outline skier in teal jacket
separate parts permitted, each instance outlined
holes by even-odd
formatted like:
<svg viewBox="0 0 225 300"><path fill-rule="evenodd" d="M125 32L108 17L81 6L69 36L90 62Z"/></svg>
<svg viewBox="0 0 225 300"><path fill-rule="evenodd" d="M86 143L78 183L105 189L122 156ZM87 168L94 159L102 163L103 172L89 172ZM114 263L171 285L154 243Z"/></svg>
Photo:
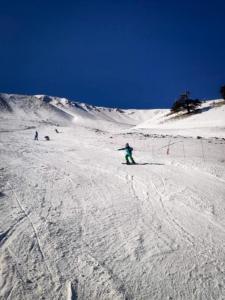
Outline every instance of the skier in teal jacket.
<svg viewBox="0 0 225 300"><path fill-rule="evenodd" d="M129 164L135 164L135 162L132 156L132 154L133 148L128 145L130 144L126 143L125 148L122 148L118 149L118 151L123 150L125 150L126 155L125 153L125 155L126 163ZM129 160L130 158L131 162Z"/></svg>

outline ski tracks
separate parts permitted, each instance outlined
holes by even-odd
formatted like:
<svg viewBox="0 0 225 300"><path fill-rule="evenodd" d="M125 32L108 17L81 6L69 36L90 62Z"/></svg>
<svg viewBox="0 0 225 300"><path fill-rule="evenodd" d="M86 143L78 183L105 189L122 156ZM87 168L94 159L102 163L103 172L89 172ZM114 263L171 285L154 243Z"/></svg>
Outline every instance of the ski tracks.
<svg viewBox="0 0 225 300"><path fill-rule="evenodd" d="M158 195L161 206L168 220L169 224L170 224L180 233L180 237L191 244L193 247L195 239L193 235L188 232L178 221L173 215L170 210L166 207L166 201L167 203L170 197L171 197L171 193L169 193L166 189L166 185L164 180L162 176L151 171L152 174L153 172L153 177L156 178L158 177L160 180L162 184L161 184L163 187L163 191L160 191L154 181L155 180L151 180L151 184Z"/></svg>
<svg viewBox="0 0 225 300"><path fill-rule="evenodd" d="M141 180L136 178L136 176L132 175L127 175L127 179L130 185L133 195L132 199L136 199L136 205L140 207L140 215L139 224L141 228L145 227L145 233L152 231L159 241L161 241L164 246L160 245L158 247L158 251L150 256L153 258L157 257L162 255L163 256L173 252L177 250L177 246L174 242L172 238L168 236L165 231L162 230L161 222L155 214L155 210L151 204L148 188L146 184L143 184ZM140 241L140 249L143 254L143 244L144 242L142 233L140 233L139 241ZM140 194L141 189L143 196L141 197L137 194ZM136 185L139 187L137 191ZM140 232L143 230L140 228ZM151 208L148 206L151 205Z"/></svg>
<svg viewBox="0 0 225 300"><path fill-rule="evenodd" d="M102 220L102 218L98 218L98 209L92 202L87 193L89 189L85 187L86 190L83 194L79 201L82 208L81 216L81 222L80 224L82 233L81 242L81 250L78 259L78 265L79 273L76 280L70 281L69 285L70 287L67 292L68 299L78 299L78 295L80 299L105 299L105 297L111 299L133 299L128 296L124 284L121 278L117 277L112 270L110 270L103 258L96 257L95 251L92 247L91 243L87 241L85 237L88 237L87 226L93 220L93 224L97 229L96 236L91 237L95 240L98 237L96 241L102 238L104 243L105 228L104 230L105 225ZM94 198L95 197L99 199L104 199L104 192L100 191L99 187L90 173L89 174L85 185L90 185L91 190L95 190ZM70 176L68 179L74 186L76 184ZM84 197L88 197L86 201Z"/></svg>
<svg viewBox="0 0 225 300"><path fill-rule="evenodd" d="M16 200L20 208L24 215L24 216L29 222L33 231L34 235L35 238L37 242L37 246L39 251L41 255L42 261L43 261L45 265L49 275L52 283L54 283L53 276L49 267L47 261L45 257L44 250L43 252L42 248L38 233L37 234L37 230L33 222L31 217L30 216L26 211L13 188L13 187L8 181L8 185L11 187L14 194Z"/></svg>
<svg viewBox="0 0 225 300"><path fill-rule="evenodd" d="M153 230L157 233L157 235L161 234L161 240L162 238L162 234L165 235L164 242L170 250L174 251L179 249L179 245L173 240L177 237L169 237L167 233L162 231L162 223L167 220L172 233L174 228L179 234L182 239L187 242L193 246L195 241L194 236L187 231L174 216L171 212L167 207L167 202L171 195L166 188L166 184L164 178L160 174L156 173L152 170L150 170L150 176L148 176L147 182L145 182L146 178L140 178L136 175L128 175L127 179L130 184L132 192L134 196L133 198L136 199L138 205L142 204L143 208L142 221L146 226L146 221L143 217L145 215L144 211L148 209L150 216L155 212L151 223L148 222L147 226ZM140 195L140 191L147 196L142 195L141 199L138 195L138 191ZM157 196L155 199L152 195L153 190ZM156 198L159 202L160 206L157 206ZM152 190L149 188L148 181L152 188ZM158 218L156 227L154 224ZM149 209L149 205L151 205L151 209ZM176 194L176 191L173 193Z"/></svg>

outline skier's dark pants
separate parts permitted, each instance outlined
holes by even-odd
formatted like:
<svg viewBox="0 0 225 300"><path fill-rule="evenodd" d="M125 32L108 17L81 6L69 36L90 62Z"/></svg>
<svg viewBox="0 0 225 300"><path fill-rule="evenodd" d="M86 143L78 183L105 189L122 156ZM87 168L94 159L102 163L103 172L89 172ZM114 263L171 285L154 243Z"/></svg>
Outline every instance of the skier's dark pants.
<svg viewBox="0 0 225 300"><path fill-rule="evenodd" d="M132 156L132 155L126 154L125 159L126 157L126 163L129 164L130 163L129 159L130 159L132 163L136 163L135 162Z"/></svg>

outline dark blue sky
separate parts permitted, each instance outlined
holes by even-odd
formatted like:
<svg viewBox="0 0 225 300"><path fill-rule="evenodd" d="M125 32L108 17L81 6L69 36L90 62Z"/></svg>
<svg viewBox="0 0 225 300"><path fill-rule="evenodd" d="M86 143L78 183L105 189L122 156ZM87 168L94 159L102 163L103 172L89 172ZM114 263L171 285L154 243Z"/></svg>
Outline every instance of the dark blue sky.
<svg viewBox="0 0 225 300"><path fill-rule="evenodd" d="M178 95L188 89L194 98L218 98L220 85L225 84L225 1L193 1L183 0L157 1L131 0L97 1L93 0L85 1L37 1L33 0L7 1L0 1L0 92L31 94L45 94L65 97L103 106L148 108L169 107Z"/></svg>

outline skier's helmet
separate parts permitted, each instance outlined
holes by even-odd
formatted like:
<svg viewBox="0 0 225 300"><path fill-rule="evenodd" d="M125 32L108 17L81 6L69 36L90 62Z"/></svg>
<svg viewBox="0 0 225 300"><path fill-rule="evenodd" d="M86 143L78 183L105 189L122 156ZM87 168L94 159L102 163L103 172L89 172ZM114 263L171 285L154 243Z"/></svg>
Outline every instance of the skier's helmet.
<svg viewBox="0 0 225 300"><path fill-rule="evenodd" d="M125 147L129 147L129 145L130 144L126 143Z"/></svg>

